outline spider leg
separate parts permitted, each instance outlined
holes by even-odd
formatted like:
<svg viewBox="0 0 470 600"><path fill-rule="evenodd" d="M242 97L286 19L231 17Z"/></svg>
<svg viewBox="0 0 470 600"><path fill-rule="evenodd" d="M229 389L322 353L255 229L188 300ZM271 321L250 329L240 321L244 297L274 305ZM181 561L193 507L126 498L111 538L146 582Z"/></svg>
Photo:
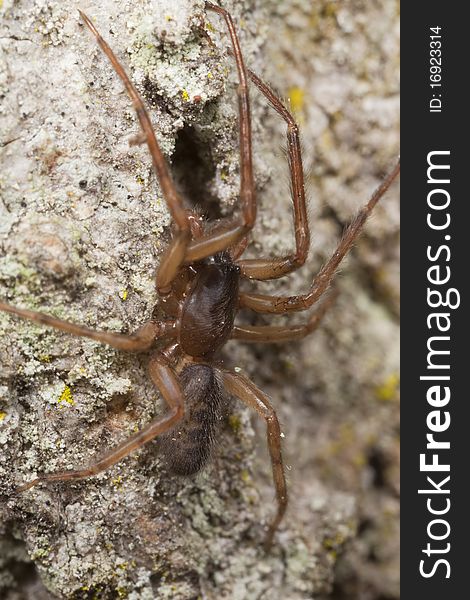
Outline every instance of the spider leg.
<svg viewBox="0 0 470 600"><path fill-rule="evenodd" d="M264 82L248 69L248 74L251 80L265 97L274 109L287 123L287 144L289 167L291 179L291 190L293 205L293 209L295 241L295 252L286 256L269 259L251 259L236 261L241 269L241 275L251 279L262 280L279 278L297 269L304 264L307 257L310 243L310 237L304 185L304 177L299 132L299 128L293 117L281 101Z"/></svg>
<svg viewBox="0 0 470 600"><path fill-rule="evenodd" d="M241 341L248 342L268 343L285 342L301 339L312 333L317 329L326 313L335 301L338 295L338 290L333 290L326 300L322 302L318 309L311 315L307 323L301 325L283 326L235 326L232 331L232 339L237 339Z"/></svg>
<svg viewBox="0 0 470 600"><path fill-rule="evenodd" d="M252 294L240 293L240 307L249 308L257 312L270 313L282 313L305 310L313 305L329 287L339 265L352 246L362 229L365 222L375 206L396 178L400 170L399 160L396 165L374 192L366 205L361 209L345 231L336 249L330 258L320 270L313 282L309 292L305 294L290 296L274 296L259 294Z"/></svg>
<svg viewBox="0 0 470 600"><path fill-rule="evenodd" d="M163 356L155 354L150 360L149 373L155 386L159 389L164 399L170 408L169 412L162 417L157 418L148 425L113 449L108 452L97 462L84 469L50 473L44 474L17 488L16 492L22 492L31 488L40 483L83 479L98 474L107 469L160 434L168 430L178 422L184 416L184 396L176 374L168 364Z"/></svg>
<svg viewBox="0 0 470 600"><path fill-rule="evenodd" d="M236 261L243 253L246 249L248 245L249 241L249 237L245 236L240 239L235 245L230 248L230 253L232 261Z"/></svg>
<svg viewBox="0 0 470 600"><path fill-rule="evenodd" d="M176 275L185 255L186 249L191 239L189 219L181 197L177 192L170 174L167 163L160 148L148 113L138 92L115 55L105 40L101 36L92 22L83 12L79 10L81 17L96 39L100 47L110 61L115 71L123 83L134 107L151 156L156 173L173 220L178 227L178 231L174 237L167 251L161 259L157 280L157 288L164 290L169 285Z"/></svg>
<svg viewBox="0 0 470 600"><path fill-rule="evenodd" d="M101 343L107 344L119 350L134 351L143 351L149 348L157 337L168 337L173 336L174 325L174 321L156 322L158 321L149 321L139 328L134 334L128 335L110 332L101 332L47 315L43 313L15 307L0 301L0 310L31 321L69 333L77 336L90 338Z"/></svg>
<svg viewBox="0 0 470 600"><path fill-rule="evenodd" d="M256 217L256 199L252 159L252 138L250 108L247 75L239 42L233 20L227 11L207 1L205 7L219 14L224 18L230 35L239 78L238 92L240 155L240 198L242 205L242 220L234 221L205 235L189 244L184 261L187 265L224 250L238 243L253 227Z"/></svg>
<svg viewBox="0 0 470 600"><path fill-rule="evenodd" d="M281 431L277 416L266 395L246 377L240 374L227 371L221 371L223 382L228 392L236 396L265 419L267 427L267 441L272 465L273 477L275 485L278 508L276 514L269 527L265 542L266 549L270 547L275 533L285 513L288 503L287 490L281 451Z"/></svg>

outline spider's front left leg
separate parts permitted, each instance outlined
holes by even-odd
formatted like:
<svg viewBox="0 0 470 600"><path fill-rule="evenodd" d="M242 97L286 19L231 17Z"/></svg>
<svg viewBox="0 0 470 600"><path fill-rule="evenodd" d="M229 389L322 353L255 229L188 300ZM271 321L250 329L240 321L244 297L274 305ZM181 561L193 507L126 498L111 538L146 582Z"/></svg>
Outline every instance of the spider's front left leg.
<svg viewBox="0 0 470 600"><path fill-rule="evenodd" d="M219 371L222 377L224 385L227 391L240 399L265 419L267 427L267 441L272 465L273 477L275 485L278 508L276 514L269 527L265 542L265 547L270 548L274 535L285 513L288 502L287 489L281 450L281 431L277 416L266 395L244 375L227 371Z"/></svg>
<svg viewBox="0 0 470 600"><path fill-rule="evenodd" d="M149 115L138 92L112 50L91 21L83 12L79 10L81 17L96 39L100 47L110 61L115 71L123 83L131 100L142 130L144 138L147 144L160 185L171 215L178 229L165 253L161 259L157 279L157 289L165 291L175 277L183 261L189 243L191 239L190 220L181 197L177 192L169 171L168 166L157 140Z"/></svg>
<svg viewBox="0 0 470 600"><path fill-rule="evenodd" d="M358 213L345 231L336 249L330 258L319 271L312 284L309 293L291 296L277 296L240 293L240 307L249 308L257 312L268 313L284 313L304 310L310 307L327 291L342 260L350 250L361 231L363 226L376 204L385 193L399 174L400 168L399 160L396 165L374 192L369 200Z"/></svg>
<svg viewBox="0 0 470 600"><path fill-rule="evenodd" d="M189 219L181 198L177 193L169 172L168 167L157 141L149 116L139 94L109 46L99 33L91 21L83 12L79 11L82 18L95 37L99 45L110 61L116 72L123 82L131 99L145 137L162 190L178 230L171 243L161 260L157 275L157 289L162 295L170 291L170 285L176 276L182 264L189 264L203 259L238 243L253 227L256 216L256 199L253 175L251 122L247 80L247 75L238 39L232 18L226 10L206 1L206 8L222 15L226 22L230 34L239 76L238 94L239 102L240 136L240 170L241 174L240 197L242 204L242 218L240 222L233 222L191 242L192 237Z"/></svg>
<svg viewBox="0 0 470 600"><path fill-rule="evenodd" d="M84 469L74 470L44 474L29 482L17 488L17 492L22 492L31 488L40 483L59 481L77 480L96 475L107 469L160 434L168 430L176 424L184 416L184 395L174 370L168 365L165 357L160 354L156 354L151 357L149 368L149 373L154 384L160 391L170 410L166 415L155 420L138 432L107 453L99 461Z"/></svg>

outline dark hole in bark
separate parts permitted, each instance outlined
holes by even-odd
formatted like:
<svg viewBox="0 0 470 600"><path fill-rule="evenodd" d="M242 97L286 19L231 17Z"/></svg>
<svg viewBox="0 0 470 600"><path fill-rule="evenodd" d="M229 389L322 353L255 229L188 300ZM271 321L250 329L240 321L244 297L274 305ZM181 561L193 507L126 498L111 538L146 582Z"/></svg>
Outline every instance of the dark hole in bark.
<svg viewBox="0 0 470 600"><path fill-rule="evenodd" d="M218 199L211 194L208 184L215 174L215 168L212 164L209 149L198 139L197 132L191 127L185 127L178 134L172 162L172 172L179 190L184 197L189 207L199 209L207 219L215 219L221 216Z"/></svg>
<svg viewBox="0 0 470 600"><path fill-rule="evenodd" d="M26 548L24 542L7 533L5 536L0 537L0 554L5 554L2 557L4 561L3 568L4 577L0 586L0 597L5 599L12 598L20 598L23 600L52 600L55 598L44 586L39 576L36 566L32 561L28 560Z"/></svg>
<svg viewBox="0 0 470 600"><path fill-rule="evenodd" d="M373 449L369 456L368 463L372 470L373 476L373 485L378 488L383 488L386 484L386 477L387 461L382 451L378 449Z"/></svg>

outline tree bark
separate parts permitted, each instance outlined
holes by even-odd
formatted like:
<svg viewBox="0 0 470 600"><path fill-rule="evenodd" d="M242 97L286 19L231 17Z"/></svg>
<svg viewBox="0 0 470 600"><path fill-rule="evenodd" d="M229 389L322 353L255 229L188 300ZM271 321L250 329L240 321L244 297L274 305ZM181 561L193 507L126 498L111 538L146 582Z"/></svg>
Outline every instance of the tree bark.
<svg viewBox="0 0 470 600"><path fill-rule="evenodd" d="M228 344L224 355L227 366L242 367L271 398L282 424L290 497L289 510L269 555L261 548L266 526L275 510L264 424L235 401L229 402L220 440L209 466L195 478L177 478L166 473L153 443L99 476L82 482L41 485L18 496L14 488L37 473L83 466L163 412L165 406L147 378L145 359L0 314L0 596L10 600L23 598L248 599L275 597L297 600L327 598L334 586L335 598L398 598L398 208L396 187L382 201L339 276L340 296L318 333L301 342L275 346ZM140 131L131 105L118 78L79 18L75 1L2 1L0 93L0 299L98 329L131 332L151 316L155 302L154 273L171 234L169 216L145 146L127 144ZM305 289L335 246L342 229L395 162L398 151L398 4L391 0L369 3L298 0L223 0L236 22L247 65L291 101L303 133L311 218L312 247L307 265L288 278L247 288L288 294ZM236 104L236 73L223 20L205 10L203 0L143 0L136 2L88 1L80 4L119 57L149 107L157 136L181 192L212 218L238 210L238 126ZM259 198L259 215L247 256L280 255L294 246L285 156L278 149L284 142L285 126L253 89L254 156ZM299 316L278 318L276 322L301 322Z"/></svg>

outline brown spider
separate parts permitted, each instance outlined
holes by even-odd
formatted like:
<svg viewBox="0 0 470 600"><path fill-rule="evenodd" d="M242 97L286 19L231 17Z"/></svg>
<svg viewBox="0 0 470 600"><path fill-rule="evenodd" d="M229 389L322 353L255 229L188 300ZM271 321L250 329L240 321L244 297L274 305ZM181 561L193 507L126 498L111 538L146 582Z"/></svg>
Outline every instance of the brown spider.
<svg viewBox="0 0 470 600"><path fill-rule="evenodd" d="M228 28L238 72L238 90L240 145L240 181L241 218L224 220L215 224L204 223L196 213L188 211L176 190L141 98L112 51L86 15L79 13L123 82L132 101L175 227L175 232L157 270L156 289L166 320L149 320L132 335L96 331L37 312L19 308L0 302L0 310L79 336L87 337L121 350L143 352L152 348L156 339L168 342L163 350L152 349L149 365L150 377L170 408L167 414L156 419L87 468L41 475L17 489L22 492L42 482L82 479L100 473L157 436L162 435L161 450L174 474L188 475L198 472L208 459L213 442L224 388L265 418L278 507L267 534L266 543L269 547L286 510L288 500L281 451L281 434L277 416L266 395L245 376L216 366L215 358L218 352L229 339L253 342L280 342L301 339L315 330L332 302L334 294L330 295L302 326L238 326L233 324L237 312L241 307L264 313L285 313L308 309L327 291L342 259L348 253L371 211L399 173L399 162L349 225L332 256L321 269L306 294L283 297L239 292L239 279L269 280L287 275L304 264L310 244L298 126L289 112L267 85L245 67L233 20L226 10L206 1L206 8L222 16ZM295 252L280 258L240 260L256 217L256 202L252 160L252 144L248 79L252 81L286 123L295 229ZM178 427L179 436L174 437L169 431Z"/></svg>

